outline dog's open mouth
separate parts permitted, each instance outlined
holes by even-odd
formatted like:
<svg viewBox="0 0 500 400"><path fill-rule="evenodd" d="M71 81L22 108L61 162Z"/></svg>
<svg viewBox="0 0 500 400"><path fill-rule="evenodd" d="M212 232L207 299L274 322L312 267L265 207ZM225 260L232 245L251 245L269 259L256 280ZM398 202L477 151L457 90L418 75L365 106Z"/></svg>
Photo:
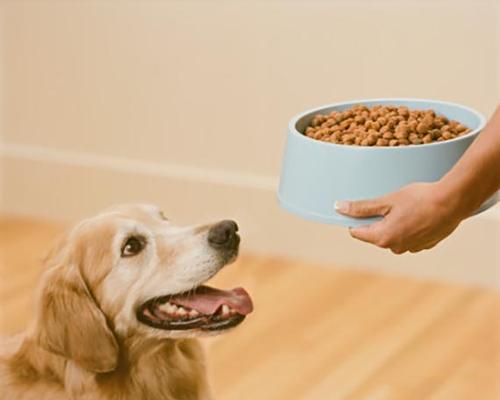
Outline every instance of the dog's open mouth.
<svg viewBox="0 0 500 400"><path fill-rule="evenodd" d="M137 318L143 323L155 328L167 330L181 330L198 329L206 331L213 331L231 328L242 322L253 309L251 298L243 288L238 288L228 291L213 288L206 286L200 286L194 290L183 294L169 295L150 299L140 307L137 313Z"/></svg>

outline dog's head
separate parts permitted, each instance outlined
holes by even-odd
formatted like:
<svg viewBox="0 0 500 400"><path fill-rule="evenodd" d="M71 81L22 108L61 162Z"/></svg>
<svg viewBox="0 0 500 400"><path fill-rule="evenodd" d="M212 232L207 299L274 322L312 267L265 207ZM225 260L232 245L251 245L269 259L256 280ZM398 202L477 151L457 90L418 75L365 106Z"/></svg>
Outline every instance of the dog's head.
<svg viewBox="0 0 500 400"><path fill-rule="evenodd" d="M252 309L252 303L247 293L241 288L225 291L204 286L204 282L237 257L240 239L237 233L238 227L234 221L223 221L212 224L183 228L173 226L156 207L139 205L117 207L77 225L57 248L48 257L49 268L41 287L36 334L39 342L44 348L67 357L90 371L105 372L115 368L118 354L118 342L137 336L153 339L180 338L214 334L238 325Z"/></svg>

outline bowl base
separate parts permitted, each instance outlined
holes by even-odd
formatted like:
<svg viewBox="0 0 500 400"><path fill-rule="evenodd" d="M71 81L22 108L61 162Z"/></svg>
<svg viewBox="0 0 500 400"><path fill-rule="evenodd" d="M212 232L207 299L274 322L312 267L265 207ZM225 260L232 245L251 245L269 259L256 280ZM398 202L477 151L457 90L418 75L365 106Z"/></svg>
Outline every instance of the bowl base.
<svg viewBox="0 0 500 400"><path fill-rule="evenodd" d="M354 218L345 216L338 213L334 210L334 204L332 204L332 214L328 216L302 210L284 201L278 194L278 201L281 207L293 214L294 214L305 219L317 222L351 228L372 224L383 219L381 216L366 218ZM481 205L473 214L473 216L481 213L493 207L500 199L500 191L492 196Z"/></svg>

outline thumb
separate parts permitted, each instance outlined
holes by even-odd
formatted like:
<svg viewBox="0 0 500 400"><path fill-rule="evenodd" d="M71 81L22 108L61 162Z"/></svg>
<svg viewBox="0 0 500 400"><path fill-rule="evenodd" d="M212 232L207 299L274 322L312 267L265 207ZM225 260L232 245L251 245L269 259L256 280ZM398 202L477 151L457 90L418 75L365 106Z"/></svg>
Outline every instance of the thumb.
<svg viewBox="0 0 500 400"><path fill-rule="evenodd" d="M348 216L355 217L363 217L380 216L384 216L389 213L391 207L385 198L379 198L371 200L349 201L337 201L335 204L335 210L340 213Z"/></svg>

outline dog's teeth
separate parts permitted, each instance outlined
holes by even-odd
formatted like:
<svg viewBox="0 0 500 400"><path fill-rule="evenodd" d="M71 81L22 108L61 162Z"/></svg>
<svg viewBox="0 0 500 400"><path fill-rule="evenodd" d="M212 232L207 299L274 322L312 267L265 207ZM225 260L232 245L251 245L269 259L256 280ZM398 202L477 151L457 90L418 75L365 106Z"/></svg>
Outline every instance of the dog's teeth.
<svg viewBox="0 0 500 400"><path fill-rule="evenodd" d="M191 317L195 317L199 315L199 312L197 310L193 309L189 312L189 316Z"/></svg>
<svg viewBox="0 0 500 400"><path fill-rule="evenodd" d="M178 307L174 304L172 304L169 310L169 313L174 314L178 311Z"/></svg>
<svg viewBox="0 0 500 400"><path fill-rule="evenodd" d="M167 313L172 314L176 312L177 308L176 306L169 303L168 304L167 309Z"/></svg>
<svg viewBox="0 0 500 400"><path fill-rule="evenodd" d="M230 310L228 306L224 304L222 307L222 314L225 316L229 315Z"/></svg>
<svg viewBox="0 0 500 400"><path fill-rule="evenodd" d="M177 311L177 314L181 316L186 316L188 314L186 310L182 307L179 307Z"/></svg>
<svg viewBox="0 0 500 400"><path fill-rule="evenodd" d="M167 302L168 303L160 304L158 308L162 311L168 313L170 313L171 308L171 304Z"/></svg>

